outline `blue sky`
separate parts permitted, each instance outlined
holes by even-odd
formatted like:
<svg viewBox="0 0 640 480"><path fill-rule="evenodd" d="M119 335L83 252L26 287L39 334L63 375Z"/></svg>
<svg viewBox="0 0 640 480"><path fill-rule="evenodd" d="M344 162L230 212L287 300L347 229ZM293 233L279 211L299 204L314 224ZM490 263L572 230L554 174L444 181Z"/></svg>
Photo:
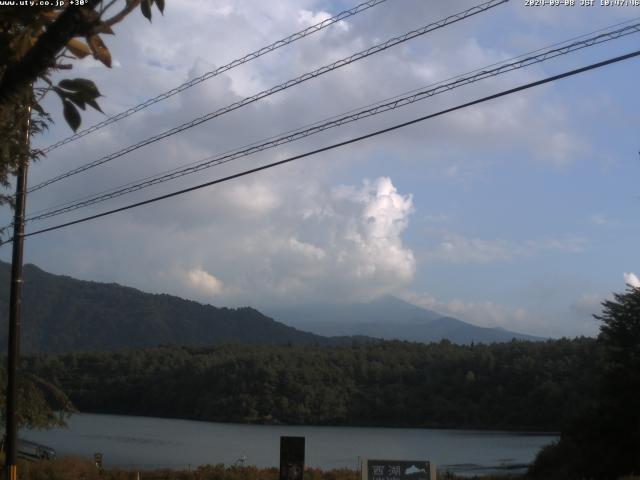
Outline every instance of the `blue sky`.
<svg viewBox="0 0 640 480"><path fill-rule="evenodd" d="M269 306L274 304L365 301L385 292L480 325L497 326L545 336L594 335L600 302L640 271L639 239L640 103L637 86L640 60L635 59L451 114L376 139L173 200L57 232L28 238L25 260L53 272L96 281L113 281L153 292L171 293L217 305ZM28 209L32 211L149 175L542 47L640 16L639 7L529 7L515 1L289 90L32 195ZM353 2L299 1L255 2L247 1L169 1L165 14L150 25L137 13L118 26L115 37L106 39L115 61L110 71L92 59L77 61L74 74L94 79L104 94L101 104L109 115L350 6ZM470 7L476 3L391 0L331 28L221 76L54 152L31 170L31 185L136 141L384 40ZM404 109L321 135L84 211L92 213L301 152L633 50L640 44L638 33L538 65L443 94ZM33 141L42 146L70 135L53 97L45 102L58 121L49 133ZM103 117L90 112L82 118L85 127ZM11 255L6 246L0 253L5 261ZM73 220L79 212L55 220Z"/></svg>

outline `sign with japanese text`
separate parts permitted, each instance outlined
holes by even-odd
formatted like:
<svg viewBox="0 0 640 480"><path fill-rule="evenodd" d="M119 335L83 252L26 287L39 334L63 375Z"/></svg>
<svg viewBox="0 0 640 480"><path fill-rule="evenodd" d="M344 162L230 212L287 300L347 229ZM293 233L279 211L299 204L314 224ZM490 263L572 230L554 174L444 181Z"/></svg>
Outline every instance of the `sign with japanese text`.
<svg viewBox="0 0 640 480"><path fill-rule="evenodd" d="M362 459L362 480L436 480L436 472L435 465L428 461L389 460Z"/></svg>

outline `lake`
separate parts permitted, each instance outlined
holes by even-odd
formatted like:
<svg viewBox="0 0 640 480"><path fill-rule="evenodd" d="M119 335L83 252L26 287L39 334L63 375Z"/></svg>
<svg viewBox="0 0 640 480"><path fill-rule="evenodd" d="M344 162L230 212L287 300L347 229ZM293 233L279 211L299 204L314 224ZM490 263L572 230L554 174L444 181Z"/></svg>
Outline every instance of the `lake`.
<svg viewBox="0 0 640 480"><path fill-rule="evenodd" d="M530 463L540 448L558 438L552 434L535 434L494 431L340 427L290 426L227 424L161 418L92 414L74 414L68 421L68 427L45 431L20 431L20 437L55 448L59 456L74 455L90 458L97 452L102 453L105 467L114 466L144 469L165 467L176 468L193 468L199 465L223 463L230 465L243 458L245 465L268 467L279 466L279 436L306 436L306 465L326 469L347 467L358 470L359 457L391 459L428 460L435 462L439 470L450 470L459 474L508 473L523 472L523 466Z"/></svg>

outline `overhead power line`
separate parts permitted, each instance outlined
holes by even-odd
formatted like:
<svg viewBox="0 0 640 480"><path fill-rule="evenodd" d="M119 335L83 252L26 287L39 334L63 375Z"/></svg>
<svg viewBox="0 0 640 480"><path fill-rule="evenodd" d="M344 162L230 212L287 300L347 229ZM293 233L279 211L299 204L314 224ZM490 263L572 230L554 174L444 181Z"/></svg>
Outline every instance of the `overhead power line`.
<svg viewBox="0 0 640 480"><path fill-rule="evenodd" d="M557 48L545 50L536 50L537 54L529 56L520 56L514 61L506 61L493 68L485 68L455 77L452 81L443 81L364 108L305 127L259 142L234 150L207 158L191 165L175 169L103 192L33 213L26 218L27 222L45 219L63 214L137 191L187 175L191 174L294 141L368 117L387 112L475 82L546 61L550 59L625 36L634 33L640 32L640 22L628 26L570 43Z"/></svg>
<svg viewBox="0 0 640 480"><path fill-rule="evenodd" d="M145 146L199 125L212 119L240 108L279 92L370 56L402 43L483 12L509 1L510 0L491 0L486 2L399 36L393 38L352 55L299 76L249 97L170 129L93 161L35 185L27 191L31 193L46 186L113 160Z"/></svg>
<svg viewBox="0 0 640 480"><path fill-rule="evenodd" d="M27 233L25 237L32 236L60 229L142 206L177 196L245 176L314 155L368 139L386 133L472 106L538 86L629 59L640 56L640 49L630 53L612 58L583 67L548 77L544 79L532 82L453 107L363 135L278 161L194 186L125 206L42 229ZM11 242L12 238L0 244L0 245Z"/></svg>
<svg viewBox="0 0 640 480"><path fill-rule="evenodd" d="M108 118L94 125L46 147L41 151L45 154L61 146L76 140L134 114L152 105L160 102L196 85L264 55L324 29L340 21L358 14L388 0L369 0L313 25L243 56L213 70L209 71L178 86Z"/></svg>
<svg viewBox="0 0 640 480"><path fill-rule="evenodd" d="M588 47L629 34L637 32L640 24L633 25L615 30L611 30L624 25L628 25L638 21L640 17L636 17L631 19L611 25L530 51L483 67L436 82L420 88L416 89L337 115L267 138L250 143L238 148L214 155L214 156L139 179L103 191L32 212L30 218L34 220L41 213L56 211L62 207L74 205L81 202L117 192L127 187L131 187L152 180L162 178L169 174L178 173L191 167L202 165L208 168L219 164L211 161L233 154L246 151L246 156L256 152L247 151L251 147L257 147L282 137L294 134L303 130L367 109L400 99L404 96L417 93L424 89L442 85L498 66L504 67L509 63L519 60L523 61L535 54L550 53L551 48L560 46L564 48L575 46L581 38ZM192 172L184 172L188 174Z"/></svg>

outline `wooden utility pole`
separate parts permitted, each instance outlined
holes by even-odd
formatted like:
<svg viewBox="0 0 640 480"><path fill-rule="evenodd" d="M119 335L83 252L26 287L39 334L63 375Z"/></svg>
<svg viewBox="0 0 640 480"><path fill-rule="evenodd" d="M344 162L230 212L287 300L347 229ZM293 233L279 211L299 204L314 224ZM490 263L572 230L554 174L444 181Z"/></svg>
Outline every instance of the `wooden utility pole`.
<svg viewBox="0 0 640 480"><path fill-rule="evenodd" d="M6 405L6 433L5 437L6 453L5 467L7 480L17 480L17 423L16 419L17 399L17 380L19 353L21 314L21 303L23 279L23 251L27 177L29 157L29 138L31 106L27 105L27 112L25 138L25 150L19 162L16 178L16 189L12 251L12 262L10 296L10 303L7 374L8 378Z"/></svg>

